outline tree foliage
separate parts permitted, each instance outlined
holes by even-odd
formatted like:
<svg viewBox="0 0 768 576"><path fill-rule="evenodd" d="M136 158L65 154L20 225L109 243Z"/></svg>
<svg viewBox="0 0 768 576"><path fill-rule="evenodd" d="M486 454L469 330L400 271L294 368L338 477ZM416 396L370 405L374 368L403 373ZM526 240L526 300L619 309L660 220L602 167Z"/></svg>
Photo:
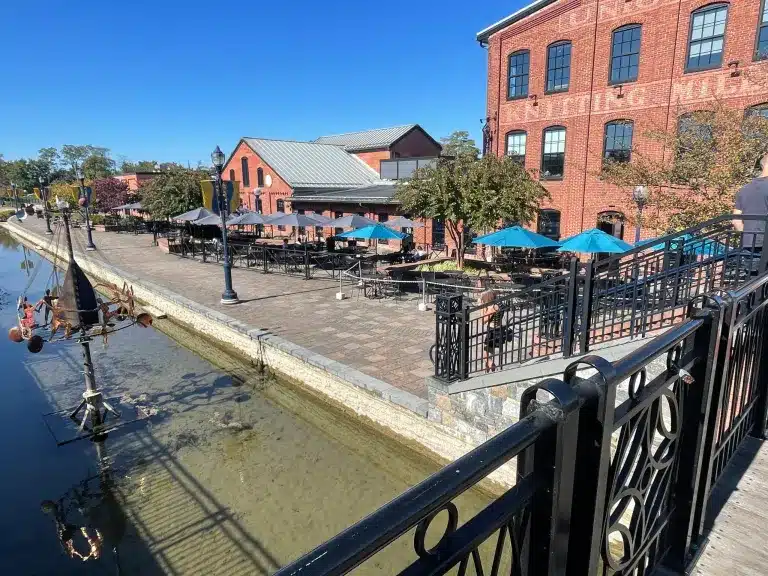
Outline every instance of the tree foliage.
<svg viewBox="0 0 768 576"><path fill-rule="evenodd" d="M631 161L626 163L608 162L603 166L601 178L628 191L639 185L647 186L650 194L647 204L646 223L659 232L681 229L710 218L729 212L733 209L735 193L755 176L759 159L768 152L768 120L760 116L726 107L717 101L711 108L680 116L678 129L672 132L652 131L645 134L649 144L640 149L633 149Z"/></svg>
<svg viewBox="0 0 768 576"><path fill-rule="evenodd" d="M181 169L175 167L158 175L141 186L140 193L143 208L148 211L157 219L167 218L202 206L202 194L200 182L210 178L210 174L205 171Z"/></svg>
<svg viewBox="0 0 768 576"><path fill-rule="evenodd" d="M516 222L524 224L534 221L540 202L549 196L547 190L528 173L520 164L509 157L486 156L478 160L466 153L452 158L440 158L436 165L417 170L412 180L398 182L396 197L402 204L403 211L420 217L444 220L446 230L457 248L457 264L462 267L467 227L477 231L491 231L503 222Z"/></svg>
<svg viewBox="0 0 768 576"><path fill-rule="evenodd" d="M132 162L127 160L121 163L120 168L121 173L125 174L129 173L146 172L153 172L161 166L156 160L145 160L136 162Z"/></svg>
<svg viewBox="0 0 768 576"><path fill-rule="evenodd" d="M474 159L478 157L480 152L476 145L474 140L470 138L468 131L454 131L450 136L441 138L441 144L443 148L441 155L451 157L468 157Z"/></svg>
<svg viewBox="0 0 768 576"><path fill-rule="evenodd" d="M95 204L98 210L103 211L107 211L118 206L128 203L131 199L128 184L113 177L105 178L93 180L92 186Z"/></svg>

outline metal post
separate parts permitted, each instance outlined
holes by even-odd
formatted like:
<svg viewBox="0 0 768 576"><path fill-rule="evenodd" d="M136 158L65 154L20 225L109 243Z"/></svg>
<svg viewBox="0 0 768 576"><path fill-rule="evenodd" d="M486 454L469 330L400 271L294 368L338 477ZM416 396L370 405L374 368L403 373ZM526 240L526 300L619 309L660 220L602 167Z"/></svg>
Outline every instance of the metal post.
<svg viewBox="0 0 768 576"><path fill-rule="evenodd" d="M216 184L218 192L220 214L222 223L222 240L223 262L225 285L225 289L220 300L222 304L235 304L239 302L238 297L232 286L231 264L229 256L227 237L226 219L228 211L226 193L222 183L221 168L217 166L216 173Z"/></svg>
<svg viewBox="0 0 768 576"><path fill-rule="evenodd" d="M579 279L578 274L579 266L578 268L579 260L576 258L571 258L569 270L569 282L567 288L566 304L564 318L564 323L562 337L562 350L564 357L568 358L573 355L574 349L573 342L575 335L577 312L577 307L578 285Z"/></svg>
<svg viewBox="0 0 768 576"><path fill-rule="evenodd" d="M304 249L304 260L305 276L305 280L309 280L310 278L310 267L309 254L307 246L305 246Z"/></svg>
<svg viewBox="0 0 768 576"><path fill-rule="evenodd" d="M460 313L456 315L457 319L460 323L458 331L459 339L458 344L460 347L458 375L460 380L466 380L469 376L469 367L470 363L469 344L470 334L469 309L465 307L462 298L462 304Z"/></svg>
<svg viewBox="0 0 768 576"><path fill-rule="evenodd" d="M69 260L74 260L73 250L70 231L69 222L69 212L66 208L62 210L62 216L64 223L65 237L67 248Z"/></svg>
<svg viewBox="0 0 768 576"><path fill-rule="evenodd" d="M91 229L89 215L89 200L86 194L84 182L84 178L81 174L79 177L80 191L80 197L85 199L85 220L87 237L86 250L91 251L97 250L93 242Z"/></svg>
<svg viewBox="0 0 768 576"><path fill-rule="evenodd" d="M594 277L594 259L590 259L585 268L585 277L582 300L582 316L580 328L580 335L579 350L580 354L586 354L589 349L589 338L591 327Z"/></svg>
<svg viewBox="0 0 768 576"><path fill-rule="evenodd" d="M39 177L41 198L43 201L43 207L44 215L46 223L46 235L52 235L53 233L50 226L50 214L48 208L48 192L47 187L43 187L43 176Z"/></svg>
<svg viewBox="0 0 768 576"><path fill-rule="evenodd" d="M91 393L96 391L95 383L95 378L93 366L90 352L89 341L84 339L81 343L83 356L83 362L86 388L86 392Z"/></svg>
<svg viewBox="0 0 768 576"><path fill-rule="evenodd" d="M635 245L640 241L641 234L642 218L643 214L644 204L639 202L638 205L638 212L636 228L635 235Z"/></svg>

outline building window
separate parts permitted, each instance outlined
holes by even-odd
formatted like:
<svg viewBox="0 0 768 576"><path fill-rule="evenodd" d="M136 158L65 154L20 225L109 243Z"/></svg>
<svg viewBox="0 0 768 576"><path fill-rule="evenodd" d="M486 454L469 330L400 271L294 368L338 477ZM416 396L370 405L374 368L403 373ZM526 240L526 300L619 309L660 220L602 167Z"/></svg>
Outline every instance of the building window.
<svg viewBox="0 0 768 576"><path fill-rule="evenodd" d="M762 0L762 6L760 12L757 39L756 59L761 60L768 59L768 0Z"/></svg>
<svg viewBox="0 0 768 576"><path fill-rule="evenodd" d="M679 157L683 154L689 153L694 151L714 138L712 131L711 117L713 113L710 111L696 111L683 114L679 117L677 130L678 132L677 144L678 148L675 154Z"/></svg>
<svg viewBox="0 0 768 576"><path fill-rule="evenodd" d="M544 179L557 179L562 178L564 174L566 134L566 129L563 127L551 127L544 130L541 167L541 177Z"/></svg>
<svg viewBox="0 0 768 576"><path fill-rule="evenodd" d="M276 211L279 212L284 213L285 211L285 204L283 199L277 199L276 202ZM279 224L278 229L280 231L284 231L285 227Z"/></svg>
<svg viewBox="0 0 768 576"><path fill-rule="evenodd" d="M558 92L567 91L569 87L571 55L571 42L559 42L548 47L547 68L547 92Z"/></svg>
<svg viewBox="0 0 768 576"><path fill-rule="evenodd" d="M248 158L244 156L241 160L242 176L242 182L245 187L250 186L249 170L248 165Z"/></svg>
<svg viewBox="0 0 768 576"><path fill-rule="evenodd" d="M604 146L604 160L618 162L628 162L631 156L633 133L633 122L626 120L619 120L610 122L605 125Z"/></svg>
<svg viewBox="0 0 768 576"><path fill-rule="evenodd" d="M625 218L623 213L614 211L606 211L598 214L597 227L602 231L610 235L623 240L624 232L624 224Z"/></svg>
<svg viewBox="0 0 768 576"><path fill-rule="evenodd" d="M610 79L611 83L619 83L632 82L636 81L638 77L639 61L641 38L641 25L629 25L620 28L614 31L613 35L611 59L611 74Z"/></svg>
<svg viewBox="0 0 768 576"><path fill-rule="evenodd" d="M432 219L432 227L431 242L433 247L441 247L445 245L445 225L443 220L437 219Z"/></svg>
<svg viewBox="0 0 768 576"><path fill-rule="evenodd" d="M724 41L728 10L728 5L720 4L703 8L692 13L690 38L689 43L686 71L693 71L717 68L722 66Z"/></svg>
<svg viewBox="0 0 768 576"><path fill-rule="evenodd" d="M257 187L262 188L264 187L264 175L263 170L260 166L258 169L257 167Z"/></svg>
<svg viewBox="0 0 768 576"><path fill-rule="evenodd" d="M748 109L747 115L752 116L759 116L763 118L768 119L768 103L758 105L754 106Z"/></svg>
<svg viewBox="0 0 768 576"><path fill-rule="evenodd" d="M554 240L559 240L561 235L561 215L560 211L553 209L544 209L539 211L537 225L537 233Z"/></svg>
<svg viewBox="0 0 768 576"><path fill-rule="evenodd" d="M509 57L508 74L508 99L521 98L528 96L529 78L529 67L530 61L529 52L527 50L514 53Z"/></svg>
<svg viewBox="0 0 768 576"><path fill-rule="evenodd" d="M523 131L514 131L507 134L506 141L506 154L513 159L523 165L525 164L527 134Z"/></svg>
<svg viewBox="0 0 768 576"><path fill-rule="evenodd" d="M339 219L343 217L343 212L339 211L335 211L337 212L334 212L334 219ZM339 227L335 227L337 228L334 228L334 235L338 235L342 233L343 233L343 228Z"/></svg>
<svg viewBox="0 0 768 576"><path fill-rule="evenodd" d="M229 180L233 182L234 182L236 178L235 175L235 171L234 169L230 169L229 172Z"/></svg>

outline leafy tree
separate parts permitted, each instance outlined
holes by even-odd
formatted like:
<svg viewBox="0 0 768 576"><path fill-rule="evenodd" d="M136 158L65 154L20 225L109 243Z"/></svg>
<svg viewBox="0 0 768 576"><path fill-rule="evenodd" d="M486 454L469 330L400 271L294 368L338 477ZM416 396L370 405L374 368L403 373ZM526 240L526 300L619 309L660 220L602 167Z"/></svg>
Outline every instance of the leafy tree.
<svg viewBox="0 0 768 576"><path fill-rule="evenodd" d="M121 163L120 170L123 173L150 172L154 172L159 163L154 160L145 160L134 163L126 160Z"/></svg>
<svg viewBox="0 0 768 576"><path fill-rule="evenodd" d="M210 174L204 171L190 170L173 167L167 171L163 172L141 186L140 193L143 208L151 213L157 219L167 218L187 211L202 206L202 193L199 181L210 179Z"/></svg>
<svg viewBox="0 0 768 576"><path fill-rule="evenodd" d="M115 161L105 155L97 154L92 154L84 160L82 167L83 175L89 179L99 179L111 177L115 172Z"/></svg>
<svg viewBox="0 0 768 576"><path fill-rule="evenodd" d="M419 169L411 180L398 182L396 197L402 204L403 211L420 217L444 220L446 230L457 248L456 259L458 266L463 266L467 227L477 230L491 230L506 220L523 224L533 221L542 200L549 197L547 190L538 182L517 162L508 156L500 157L489 155L477 160L467 153L453 158L440 158L436 165Z"/></svg>
<svg viewBox="0 0 768 576"><path fill-rule="evenodd" d="M109 149L90 145L67 145L62 146L61 153L62 162L73 170L80 169L85 177L91 179L102 178L110 176L114 173L115 167L115 162L109 156Z"/></svg>
<svg viewBox="0 0 768 576"><path fill-rule="evenodd" d="M97 179L93 181L92 186L94 199L96 207L101 211L107 211L118 206L128 203L130 200L130 195L129 188L127 183L112 177Z"/></svg>
<svg viewBox="0 0 768 576"><path fill-rule="evenodd" d="M442 155L450 157L470 157L475 160L478 157L480 152L476 145L474 140L470 138L468 131L454 131L450 136L441 138L441 143L443 147Z"/></svg>
<svg viewBox="0 0 768 576"><path fill-rule="evenodd" d="M735 193L755 176L757 163L768 151L768 119L726 107L717 101L711 108L680 116L679 128L670 133L662 130L648 132L645 136L651 144L632 151L631 162L609 162L604 165L601 174L602 179L629 191L639 185L647 186L649 191L646 215L648 225L660 232L685 228L707 219L729 212L733 209Z"/></svg>

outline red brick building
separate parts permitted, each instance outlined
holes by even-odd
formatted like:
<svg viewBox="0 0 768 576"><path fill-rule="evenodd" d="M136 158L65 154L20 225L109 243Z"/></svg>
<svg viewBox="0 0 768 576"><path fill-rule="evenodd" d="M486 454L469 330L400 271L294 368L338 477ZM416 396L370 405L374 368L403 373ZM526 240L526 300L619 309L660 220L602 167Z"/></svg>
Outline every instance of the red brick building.
<svg viewBox="0 0 768 576"><path fill-rule="evenodd" d="M623 231L625 216L632 217L636 210L629 192L603 183L597 177L605 157L630 161L632 148L662 155L664 151L645 137L650 130L676 130L680 114L706 108L715 98L744 111L753 107L768 115L768 90L753 78L768 71L768 7L766 0L742 0L726 2L695 0L538 0L478 33L477 38L488 51L487 112L492 152L518 156L527 168L536 170L553 199L539 217L538 228L549 235L565 237L598 225L617 235L632 240L632 233ZM644 231L648 236L661 231Z"/></svg>
<svg viewBox="0 0 768 576"><path fill-rule="evenodd" d="M441 146L417 124L323 137L311 142L242 138L224 165L224 178L240 183L241 203L249 209L267 214L292 211L320 213L330 218L358 214L383 222L400 212L394 197L396 181L409 176L417 167L434 160L441 152ZM440 239L440 226L434 227L438 238L433 238L433 225L429 221L425 228L415 230L414 241L419 244L433 244ZM327 227L322 232L327 235L334 232Z"/></svg>
<svg viewBox="0 0 768 576"><path fill-rule="evenodd" d="M157 176L159 172L137 172L135 173L129 173L116 175L115 178L128 184L129 190L137 192L141 185Z"/></svg>

